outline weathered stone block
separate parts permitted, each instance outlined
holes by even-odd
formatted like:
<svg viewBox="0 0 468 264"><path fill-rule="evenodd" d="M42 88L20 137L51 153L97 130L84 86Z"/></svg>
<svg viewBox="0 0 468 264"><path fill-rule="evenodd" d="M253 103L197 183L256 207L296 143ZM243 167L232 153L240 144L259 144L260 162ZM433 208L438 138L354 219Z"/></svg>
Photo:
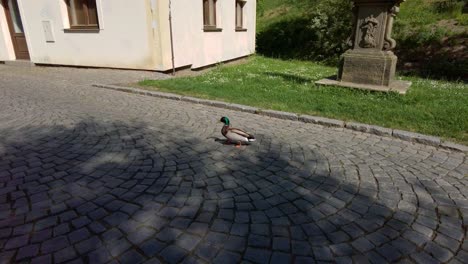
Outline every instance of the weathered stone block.
<svg viewBox="0 0 468 264"><path fill-rule="evenodd" d="M339 80L345 82L358 83L363 84L383 86L389 86L394 79L397 61L397 57L390 51L386 52L382 51L373 52L356 50L350 50L343 55L343 66Z"/></svg>

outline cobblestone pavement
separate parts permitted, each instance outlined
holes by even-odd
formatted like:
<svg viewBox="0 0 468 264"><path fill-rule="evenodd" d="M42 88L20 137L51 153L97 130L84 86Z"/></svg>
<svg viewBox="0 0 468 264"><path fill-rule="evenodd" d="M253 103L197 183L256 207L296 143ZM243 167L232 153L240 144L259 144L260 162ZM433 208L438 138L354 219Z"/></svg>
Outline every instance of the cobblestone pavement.
<svg viewBox="0 0 468 264"><path fill-rule="evenodd" d="M468 259L467 225L468 221L468 163L465 154L358 132L276 119L193 104L92 88L76 74L69 78L44 72L24 73L31 71L0 66L0 263L24 262L41 263L119 263L178 263L310 263L326 261L349 263L415 262L420 263L466 263ZM233 124L254 132L258 139L255 144L238 149L215 140L220 134L221 124L217 122L222 115L229 116Z"/></svg>

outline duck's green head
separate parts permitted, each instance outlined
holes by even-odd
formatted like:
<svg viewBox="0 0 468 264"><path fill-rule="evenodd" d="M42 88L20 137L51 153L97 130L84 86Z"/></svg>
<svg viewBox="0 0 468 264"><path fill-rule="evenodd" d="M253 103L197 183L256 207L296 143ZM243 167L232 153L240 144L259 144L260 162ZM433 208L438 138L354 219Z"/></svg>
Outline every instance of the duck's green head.
<svg viewBox="0 0 468 264"><path fill-rule="evenodd" d="M230 121L228 117L222 117L220 120L220 122L224 123L226 125L230 125Z"/></svg>

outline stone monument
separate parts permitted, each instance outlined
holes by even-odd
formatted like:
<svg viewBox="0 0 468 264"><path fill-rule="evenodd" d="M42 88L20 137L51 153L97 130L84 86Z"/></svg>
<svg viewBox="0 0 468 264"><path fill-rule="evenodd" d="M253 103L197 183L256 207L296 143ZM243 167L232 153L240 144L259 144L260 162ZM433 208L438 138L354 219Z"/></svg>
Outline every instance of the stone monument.
<svg viewBox="0 0 468 264"><path fill-rule="evenodd" d="M354 14L353 31L349 40L350 49L344 53L341 59L340 66L337 79L326 79L316 82L317 84L332 85L389 92L387 91L394 91L404 95L411 84L410 82L394 80L397 62L397 58L392 51L396 46L396 42L391 36L394 19L399 11L399 5L406 0L352 0L354 4L353 12Z"/></svg>

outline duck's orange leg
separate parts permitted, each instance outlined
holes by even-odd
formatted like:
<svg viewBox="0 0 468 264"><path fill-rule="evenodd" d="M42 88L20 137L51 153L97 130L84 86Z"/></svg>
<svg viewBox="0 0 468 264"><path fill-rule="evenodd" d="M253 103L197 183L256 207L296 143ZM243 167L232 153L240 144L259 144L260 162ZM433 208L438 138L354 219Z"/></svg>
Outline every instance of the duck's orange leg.
<svg viewBox="0 0 468 264"><path fill-rule="evenodd" d="M240 148L241 146L241 142L239 141L235 146L236 148Z"/></svg>

